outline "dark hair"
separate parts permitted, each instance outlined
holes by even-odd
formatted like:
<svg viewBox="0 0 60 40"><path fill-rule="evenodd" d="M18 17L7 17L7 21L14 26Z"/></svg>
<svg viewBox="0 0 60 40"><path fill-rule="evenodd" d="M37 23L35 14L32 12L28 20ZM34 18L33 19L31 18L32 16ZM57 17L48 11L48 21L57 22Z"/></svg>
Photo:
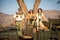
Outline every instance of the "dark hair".
<svg viewBox="0 0 60 40"><path fill-rule="evenodd" d="M21 11L21 8L19 8L17 9Z"/></svg>
<svg viewBox="0 0 60 40"><path fill-rule="evenodd" d="M31 9L30 9L29 13L32 12L33 14L33 10Z"/></svg>
<svg viewBox="0 0 60 40"><path fill-rule="evenodd" d="M28 11L29 13L31 12L29 11Z"/></svg>
<svg viewBox="0 0 60 40"><path fill-rule="evenodd" d="M40 9L42 13L42 8L39 8L38 11L38 13Z"/></svg>

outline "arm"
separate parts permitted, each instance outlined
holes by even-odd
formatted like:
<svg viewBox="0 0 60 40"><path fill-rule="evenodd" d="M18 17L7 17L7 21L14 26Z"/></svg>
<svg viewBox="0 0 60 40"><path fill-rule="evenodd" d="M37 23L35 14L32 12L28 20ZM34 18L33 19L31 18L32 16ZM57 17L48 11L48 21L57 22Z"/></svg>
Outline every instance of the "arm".
<svg viewBox="0 0 60 40"><path fill-rule="evenodd" d="M14 14L13 17L13 24L15 27L16 23L16 14Z"/></svg>
<svg viewBox="0 0 60 40"><path fill-rule="evenodd" d="M46 27L45 26L40 20L40 28L38 28L42 30Z"/></svg>
<svg viewBox="0 0 60 40"><path fill-rule="evenodd" d="M15 15L14 13L13 18L16 18L16 14Z"/></svg>
<svg viewBox="0 0 60 40"><path fill-rule="evenodd" d="M36 14L34 14L34 20L36 20L37 16L36 18Z"/></svg>
<svg viewBox="0 0 60 40"><path fill-rule="evenodd" d="M48 22L48 19L43 15L45 14L42 14L42 18L47 22Z"/></svg>

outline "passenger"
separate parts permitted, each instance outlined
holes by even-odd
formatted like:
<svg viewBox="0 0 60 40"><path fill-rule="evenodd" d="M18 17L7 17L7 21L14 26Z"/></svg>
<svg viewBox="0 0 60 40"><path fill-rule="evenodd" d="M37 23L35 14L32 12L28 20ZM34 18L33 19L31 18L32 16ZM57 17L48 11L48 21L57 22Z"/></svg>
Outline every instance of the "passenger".
<svg viewBox="0 0 60 40"><path fill-rule="evenodd" d="M39 32L40 34L42 30L47 29L47 26L45 29L45 25L42 23L42 19L43 19L48 22L48 21L45 17L42 12L42 10L43 9L39 8L37 14L36 13L36 18L34 22L33 31L34 35L33 33L33 40L42 40L40 39L40 35Z"/></svg>
<svg viewBox="0 0 60 40"><path fill-rule="evenodd" d="M48 22L47 18L46 18L42 12L42 9L40 8L39 7L38 12L36 15L37 19L36 18L37 26L38 27L42 30L46 27L45 26L42 22L43 19L44 21Z"/></svg>
<svg viewBox="0 0 60 40"><path fill-rule="evenodd" d="M31 10L29 11L28 20L29 24L31 24L32 26L32 24L35 19L36 18L34 12L33 14L33 10Z"/></svg>
<svg viewBox="0 0 60 40"><path fill-rule="evenodd" d="M24 20L25 18L23 13L21 9L19 8L17 13L13 16L16 20L16 26L18 29L18 35L21 36L22 34L22 30L24 27Z"/></svg>

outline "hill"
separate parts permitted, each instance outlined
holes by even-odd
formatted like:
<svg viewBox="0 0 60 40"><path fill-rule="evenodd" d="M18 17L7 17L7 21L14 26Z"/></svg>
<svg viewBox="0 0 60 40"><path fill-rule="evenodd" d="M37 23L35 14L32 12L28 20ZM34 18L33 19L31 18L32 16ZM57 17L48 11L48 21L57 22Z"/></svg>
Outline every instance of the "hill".
<svg viewBox="0 0 60 40"><path fill-rule="evenodd" d="M55 19L59 19L60 13L60 11L52 10L46 10L42 12L44 13L44 15L48 18Z"/></svg>
<svg viewBox="0 0 60 40"><path fill-rule="evenodd" d="M5 14L1 12L0 13L0 28L3 28L13 25L14 20L12 16L10 15Z"/></svg>
<svg viewBox="0 0 60 40"><path fill-rule="evenodd" d="M13 19L12 15L5 14L1 12L0 13L0 28L6 28L7 27L14 26L14 17ZM44 10L43 13L47 18L54 19L59 19L60 11L52 10Z"/></svg>

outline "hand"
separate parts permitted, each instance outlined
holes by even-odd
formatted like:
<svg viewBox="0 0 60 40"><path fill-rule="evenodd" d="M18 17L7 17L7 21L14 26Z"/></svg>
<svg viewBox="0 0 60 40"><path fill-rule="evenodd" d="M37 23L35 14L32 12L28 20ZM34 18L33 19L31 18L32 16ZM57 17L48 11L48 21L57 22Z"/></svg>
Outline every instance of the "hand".
<svg viewBox="0 0 60 40"><path fill-rule="evenodd" d="M39 31L39 27L37 27L37 31Z"/></svg>
<svg viewBox="0 0 60 40"><path fill-rule="evenodd" d="M36 28L33 28L33 33L36 33Z"/></svg>
<svg viewBox="0 0 60 40"><path fill-rule="evenodd" d="M44 30L45 27L40 27L40 30Z"/></svg>

